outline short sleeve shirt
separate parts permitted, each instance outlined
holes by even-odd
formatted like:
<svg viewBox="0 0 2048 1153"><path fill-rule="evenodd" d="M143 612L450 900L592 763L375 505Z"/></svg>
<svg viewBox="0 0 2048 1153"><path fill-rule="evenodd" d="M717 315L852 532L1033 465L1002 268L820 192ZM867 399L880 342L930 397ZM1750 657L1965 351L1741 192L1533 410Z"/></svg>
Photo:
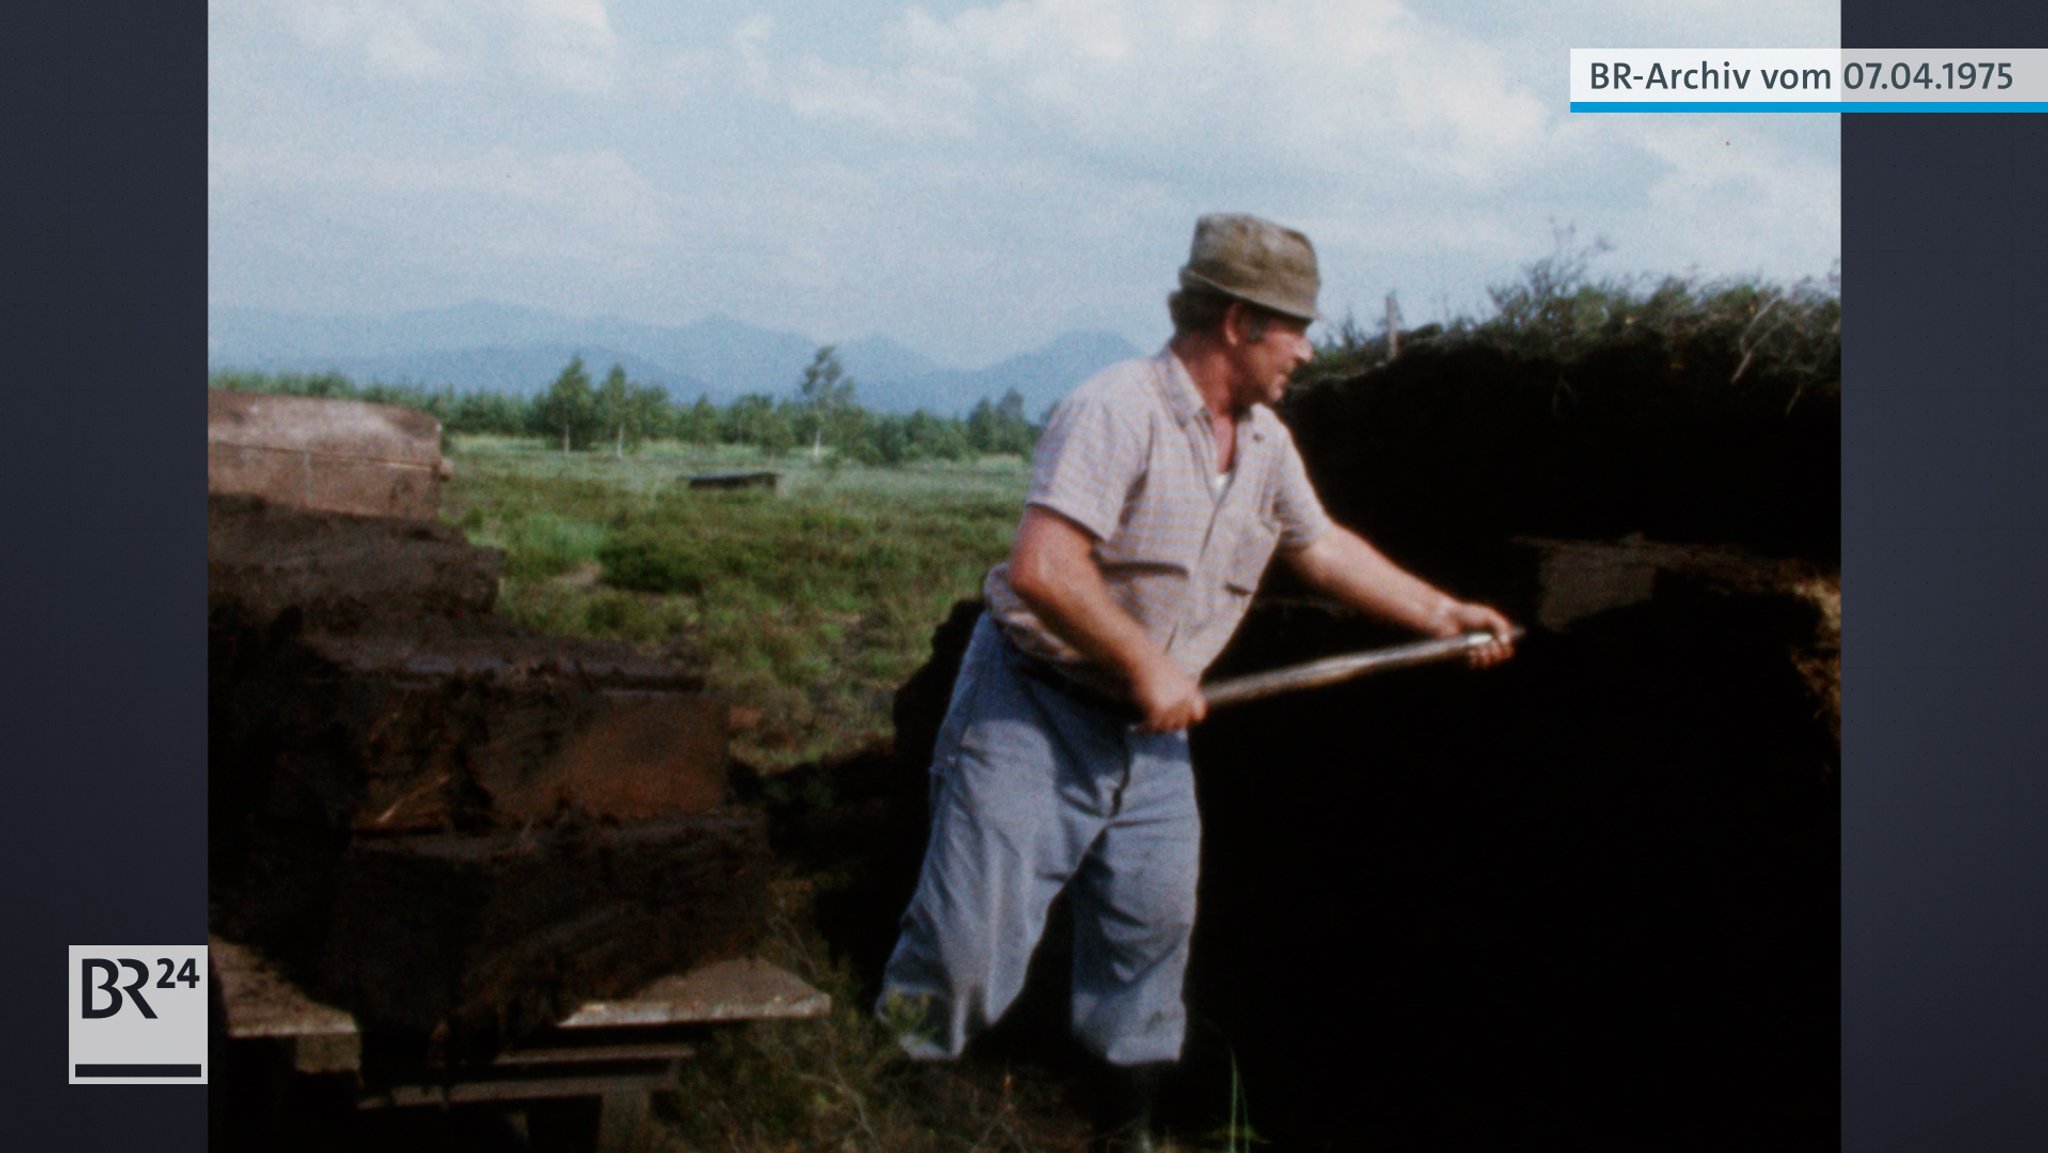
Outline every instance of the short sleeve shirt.
<svg viewBox="0 0 2048 1153"><path fill-rule="evenodd" d="M1276 550L1305 548L1330 527L1287 427L1263 404L1239 417L1234 466L1225 484L1217 484L1216 449L1208 411L1185 367L1168 348L1156 356L1115 365L1084 383L1056 409L1037 446L1026 503L1048 509L1078 524L1094 538L1094 557L1113 597L1189 675L1199 678L1240 624L1265 568ZM1047 628L1016 594L1005 561L990 572L983 588L991 614L1018 647L1095 687L1121 692L1124 687Z"/></svg>

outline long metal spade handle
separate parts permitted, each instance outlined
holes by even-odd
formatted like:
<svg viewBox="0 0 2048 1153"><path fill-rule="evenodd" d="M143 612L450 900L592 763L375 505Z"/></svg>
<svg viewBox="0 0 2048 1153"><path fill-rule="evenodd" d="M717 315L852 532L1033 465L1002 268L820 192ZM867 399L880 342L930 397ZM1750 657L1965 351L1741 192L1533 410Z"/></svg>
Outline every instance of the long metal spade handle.
<svg viewBox="0 0 2048 1153"><path fill-rule="evenodd" d="M1474 647L1494 640L1494 633L1473 632L1454 637L1439 638L1365 651L1222 680L1203 687L1203 697L1211 708L1260 699L1292 691L1323 686L1369 674L1432 663L1461 656ZM1508 633L1510 640L1519 640L1526 631L1517 625Z"/></svg>

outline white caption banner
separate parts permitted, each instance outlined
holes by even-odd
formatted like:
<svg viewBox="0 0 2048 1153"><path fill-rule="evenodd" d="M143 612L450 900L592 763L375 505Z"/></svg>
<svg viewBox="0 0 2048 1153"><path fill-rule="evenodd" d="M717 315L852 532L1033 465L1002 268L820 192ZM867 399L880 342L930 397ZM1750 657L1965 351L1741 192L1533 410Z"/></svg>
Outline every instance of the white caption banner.
<svg viewBox="0 0 2048 1153"><path fill-rule="evenodd" d="M2048 49L1877 49L1787 48L1759 49L1676 48L1574 49L1570 53L1570 98L1572 111L2048 111Z"/></svg>

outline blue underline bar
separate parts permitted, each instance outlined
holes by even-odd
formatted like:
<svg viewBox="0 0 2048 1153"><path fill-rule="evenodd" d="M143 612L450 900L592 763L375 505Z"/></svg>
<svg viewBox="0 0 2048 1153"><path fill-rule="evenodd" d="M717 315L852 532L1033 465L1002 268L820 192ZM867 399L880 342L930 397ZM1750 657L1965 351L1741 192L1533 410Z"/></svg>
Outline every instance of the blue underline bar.
<svg viewBox="0 0 2048 1153"><path fill-rule="evenodd" d="M1924 101L1920 102L1870 101L1754 102L1728 101L1672 102L1574 102L1569 104L1569 112L1576 113L1808 113L1829 114L1852 113L2048 113L2048 102Z"/></svg>

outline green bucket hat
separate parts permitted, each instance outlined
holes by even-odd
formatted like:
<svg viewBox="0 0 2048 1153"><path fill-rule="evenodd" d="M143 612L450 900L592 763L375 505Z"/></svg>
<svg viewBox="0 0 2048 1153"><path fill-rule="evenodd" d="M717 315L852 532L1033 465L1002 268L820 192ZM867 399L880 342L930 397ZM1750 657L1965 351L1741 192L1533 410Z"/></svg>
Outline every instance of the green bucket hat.
<svg viewBox="0 0 2048 1153"><path fill-rule="evenodd" d="M1180 270L1179 279L1183 289L1206 289L1250 302L1279 313L1311 322L1321 319L1315 308L1320 282L1314 249L1303 233L1251 215L1215 213L1202 216L1197 222L1187 264Z"/></svg>

